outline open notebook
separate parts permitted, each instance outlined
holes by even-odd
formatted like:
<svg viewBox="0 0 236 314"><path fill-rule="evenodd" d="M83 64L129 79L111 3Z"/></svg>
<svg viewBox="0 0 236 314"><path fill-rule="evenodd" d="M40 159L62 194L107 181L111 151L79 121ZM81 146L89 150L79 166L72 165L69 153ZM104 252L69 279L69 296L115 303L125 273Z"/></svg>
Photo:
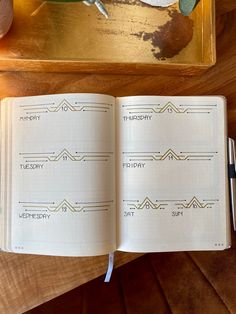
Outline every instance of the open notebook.
<svg viewBox="0 0 236 314"><path fill-rule="evenodd" d="M63 94L3 99L1 103L1 187L0 243L3 250L12 252L72 256L101 255L117 250L136 252L191 250L221 250L230 246L227 168L227 150L225 101L223 97L214 96L194 97L172 97L140 96L116 98L108 95L88 94Z"/></svg>

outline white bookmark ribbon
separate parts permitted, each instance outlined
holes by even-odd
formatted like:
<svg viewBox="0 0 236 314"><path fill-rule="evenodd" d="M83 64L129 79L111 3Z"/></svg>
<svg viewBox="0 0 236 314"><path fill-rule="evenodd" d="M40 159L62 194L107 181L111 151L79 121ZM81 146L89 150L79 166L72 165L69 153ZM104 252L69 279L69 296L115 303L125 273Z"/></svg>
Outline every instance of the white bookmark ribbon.
<svg viewBox="0 0 236 314"><path fill-rule="evenodd" d="M108 260L108 266L104 282L109 282L111 277L114 265L114 252L110 252L112 253L109 253Z"/></svg>

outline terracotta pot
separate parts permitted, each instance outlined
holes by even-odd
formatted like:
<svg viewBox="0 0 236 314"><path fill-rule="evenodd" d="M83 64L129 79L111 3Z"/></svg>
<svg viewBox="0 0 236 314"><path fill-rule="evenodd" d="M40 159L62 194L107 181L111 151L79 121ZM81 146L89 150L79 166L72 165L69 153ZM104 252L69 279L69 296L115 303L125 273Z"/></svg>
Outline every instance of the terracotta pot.
<svg viewBox="0 0 236 314"><path fill-rule="evenodd" d="M0 0L0 38L2 38L8 31L12 23L13 19L13 0Z"/></svg>

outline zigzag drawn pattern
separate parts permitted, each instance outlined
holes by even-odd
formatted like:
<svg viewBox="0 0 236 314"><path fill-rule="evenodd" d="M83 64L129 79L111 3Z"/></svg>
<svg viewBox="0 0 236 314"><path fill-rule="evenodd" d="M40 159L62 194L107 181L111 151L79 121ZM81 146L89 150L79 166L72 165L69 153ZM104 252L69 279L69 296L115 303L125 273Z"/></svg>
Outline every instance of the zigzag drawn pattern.
<svg viewBox="0 0 236 314"><path fill-rule="evenodd" d="M55 103L27 105L23 105L21 106L26 113L26 114L41 113L53 113L61 111L66 112L68 111L77 112L93 111L98 112L106 112L111 109L111 104L106 103L102 103L82 102L76 102L72 105L68 100L64 99L56 105ZM76 105L79 104L81 105Z"/></svg>
<svg viewBox="0 0 236 314"><path fill-rule="evenodd" d="M52 203L48 202L18 202L21 204L25 211L32 212L30 211L42 212L40 211L49 212L72 212L76 213L81 212L104 211L108 211L111 207L111 203L114 201L85 202L83 203L79 202L75 202L74 204L65 199L62 200L57 206L53 201Z"/></svg>
<svg viewBox="0 0 236 314"><path fill-rule="evenodd" d="M217 152L181 152L178 154L173 150L172 149L168 149L167 151L162 154L158 153L147 153L149 152L141 153L130 153L132 152L127 153L123 153L128 159L129 157L129 161L137 161L141 160L150 161L154 161L173 160L177 160L181 161L188 160L211 160Z"/></svg>
<svg viewBox="0 0 236 314"><path fill-rule="evenodd" d="M170 206L172 210L174 205L175 206L179 209L188 209L192 208L193 209L197 208L199 209L208 208L212 208L212 206L216 204L215 203L219 201L218 199L208 199L201 201L195 196L188 202L185 200L161 200L163 201L157 200L156 200L155 204L150 198L146 197L145 197L143 201L135 200L137 201L122 201L126 203L130 210L137 209L137 210L148 209L155 209L153 210L160 209L168 209Z"/></svg>
<svg viewBox="0 0 236 314"><path fill-rule="evenodd" d="M187 105L175 105L170 101L165 104L166 105L160 106L160 104L155 105L145 104L133 104L123 105L123 106L130 114L141 113L158 113L156 114L170 113L183 114L188 113L186 114L193 113L210 113L215 105L208 105L200 104L195 106Z"/></svg>
<svg viewBox="0 0 236 314"><path fill-rule="evenodd" d="M25 162L56 162L61 160L66 161L75 161L79 162L84 161L108 161L108 159L112 156L111 152L106 153L108 152L97 153L99 152L91 153L92 152L85 153L81 153L77 152L73 155L66 149L61 150L57 155L52 155L56 153L55 152L49 153L19 153L19 155L23 156Z"/></svg>

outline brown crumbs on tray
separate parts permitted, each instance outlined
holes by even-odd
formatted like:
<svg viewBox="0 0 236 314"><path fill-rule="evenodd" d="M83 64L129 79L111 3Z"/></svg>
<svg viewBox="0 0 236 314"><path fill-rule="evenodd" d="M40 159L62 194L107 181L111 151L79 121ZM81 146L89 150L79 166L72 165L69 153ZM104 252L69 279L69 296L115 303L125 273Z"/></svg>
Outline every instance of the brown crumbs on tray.
<svg viewBox="0 0 236 314"><path fill-rule="evenodd" d="M144 41L150 41L153 47L151 50L154 56L158 59L162 59L171 58L178 54L184 47L186 47L191 40L193 35L193 21L188 17L183 15L176 10L171 10L173 11L169 11L169 15L171 18L171 20L161 26L155 31L151 33L141 32L131 35L134 35L140 38ZM155 48L159 48L157 53Z"/></svg>

